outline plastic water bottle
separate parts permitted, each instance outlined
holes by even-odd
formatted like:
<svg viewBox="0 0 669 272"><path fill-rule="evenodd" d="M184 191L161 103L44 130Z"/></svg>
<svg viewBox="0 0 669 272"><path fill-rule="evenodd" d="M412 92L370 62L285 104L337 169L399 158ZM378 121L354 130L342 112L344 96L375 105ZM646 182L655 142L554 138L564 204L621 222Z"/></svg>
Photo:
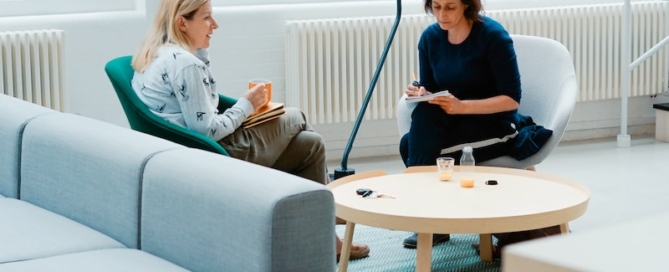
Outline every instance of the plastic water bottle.
<svg viewBox="0 0 669 272"><path fill-rule="evenodd" d="M473 154L473 148L470 146L465 146L462 151L462 155L460 159L460 172L468 173L474 172L475 160Z"/></svg>

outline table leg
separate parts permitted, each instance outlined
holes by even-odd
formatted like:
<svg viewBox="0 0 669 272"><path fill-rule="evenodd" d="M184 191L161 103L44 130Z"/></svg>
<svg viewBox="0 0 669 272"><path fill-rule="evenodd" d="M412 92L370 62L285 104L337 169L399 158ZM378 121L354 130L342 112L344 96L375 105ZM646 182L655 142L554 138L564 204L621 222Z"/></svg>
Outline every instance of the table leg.
<svg viewBox="0 0 669 272"><path fill-rule="evenodd" d="M567 222L568 223L561 224L560 227L561 234L568 234L569 232L569 223Z"/></svg>
<svg viewBox="0 0 669 272"><path fill-rule="evenodd" d="M493 251L492 238L492 234L480 234L480 259L483 261L493 261Z"/></svg>
<svg viewBox="0 0 669 272"><path fill-rule="evenodd" d="M352 222L347 220L345 232L339 263L338 271L341 272L347 271L348 264L354 231L355 227L355 223Z"/></svg>
<svg viewBox="0 0 669 272"><path fill-rule="evenodd" d="M432 251L432 238L433 234L429 233L418 233L417 247L416 268L416 272L431 271Z"/></svg>

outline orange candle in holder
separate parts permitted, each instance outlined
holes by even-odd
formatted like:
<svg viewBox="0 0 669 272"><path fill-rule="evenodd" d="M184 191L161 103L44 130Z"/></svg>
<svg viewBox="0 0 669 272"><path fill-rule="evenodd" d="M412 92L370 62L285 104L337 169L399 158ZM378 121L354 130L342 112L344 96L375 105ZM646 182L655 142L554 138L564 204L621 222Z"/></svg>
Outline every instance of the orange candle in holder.
<svg viewBox="0 0 669 272"><path fill-rule="evenodd" d="M464 177L460 179L460 186L464 188L473 188L474 186L474 179L470 177Z"/></svg>
<svg viewBox="0 0 669 272"><path fill-rule="evenodd" d="M449 181L452 177L452 173L446 172L440 172L439 175L439 179L442 181Z"/></svg>

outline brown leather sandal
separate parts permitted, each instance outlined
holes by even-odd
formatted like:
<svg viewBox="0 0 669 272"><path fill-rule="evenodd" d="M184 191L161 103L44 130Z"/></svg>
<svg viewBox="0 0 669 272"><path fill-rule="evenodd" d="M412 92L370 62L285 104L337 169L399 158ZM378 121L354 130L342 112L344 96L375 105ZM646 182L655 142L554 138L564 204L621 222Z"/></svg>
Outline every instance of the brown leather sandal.
<svg viewBox="0 0 669 272"><path fill-rule="evenodd" d="M368 246L364 244L352 244L351 247L350 255L349 256L349 260L352 260L364 258L369 256L369 254L370 250ZM340 248L337 252L336 257L336 261L339 262L341 253L341 249Z"/></svg>

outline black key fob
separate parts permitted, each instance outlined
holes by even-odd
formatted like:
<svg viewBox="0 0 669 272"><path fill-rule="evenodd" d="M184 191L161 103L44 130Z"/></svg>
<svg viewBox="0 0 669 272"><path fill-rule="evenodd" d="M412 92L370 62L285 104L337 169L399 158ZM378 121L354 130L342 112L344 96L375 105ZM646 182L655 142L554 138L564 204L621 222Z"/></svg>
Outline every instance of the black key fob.
<svg viewBox="0 0 669 272"><path fill-rule="evenodd" d="M361 188L356 190L357 195L365 196L363 195L367 194L370 194L372 190L365 188Z"/></svg>

